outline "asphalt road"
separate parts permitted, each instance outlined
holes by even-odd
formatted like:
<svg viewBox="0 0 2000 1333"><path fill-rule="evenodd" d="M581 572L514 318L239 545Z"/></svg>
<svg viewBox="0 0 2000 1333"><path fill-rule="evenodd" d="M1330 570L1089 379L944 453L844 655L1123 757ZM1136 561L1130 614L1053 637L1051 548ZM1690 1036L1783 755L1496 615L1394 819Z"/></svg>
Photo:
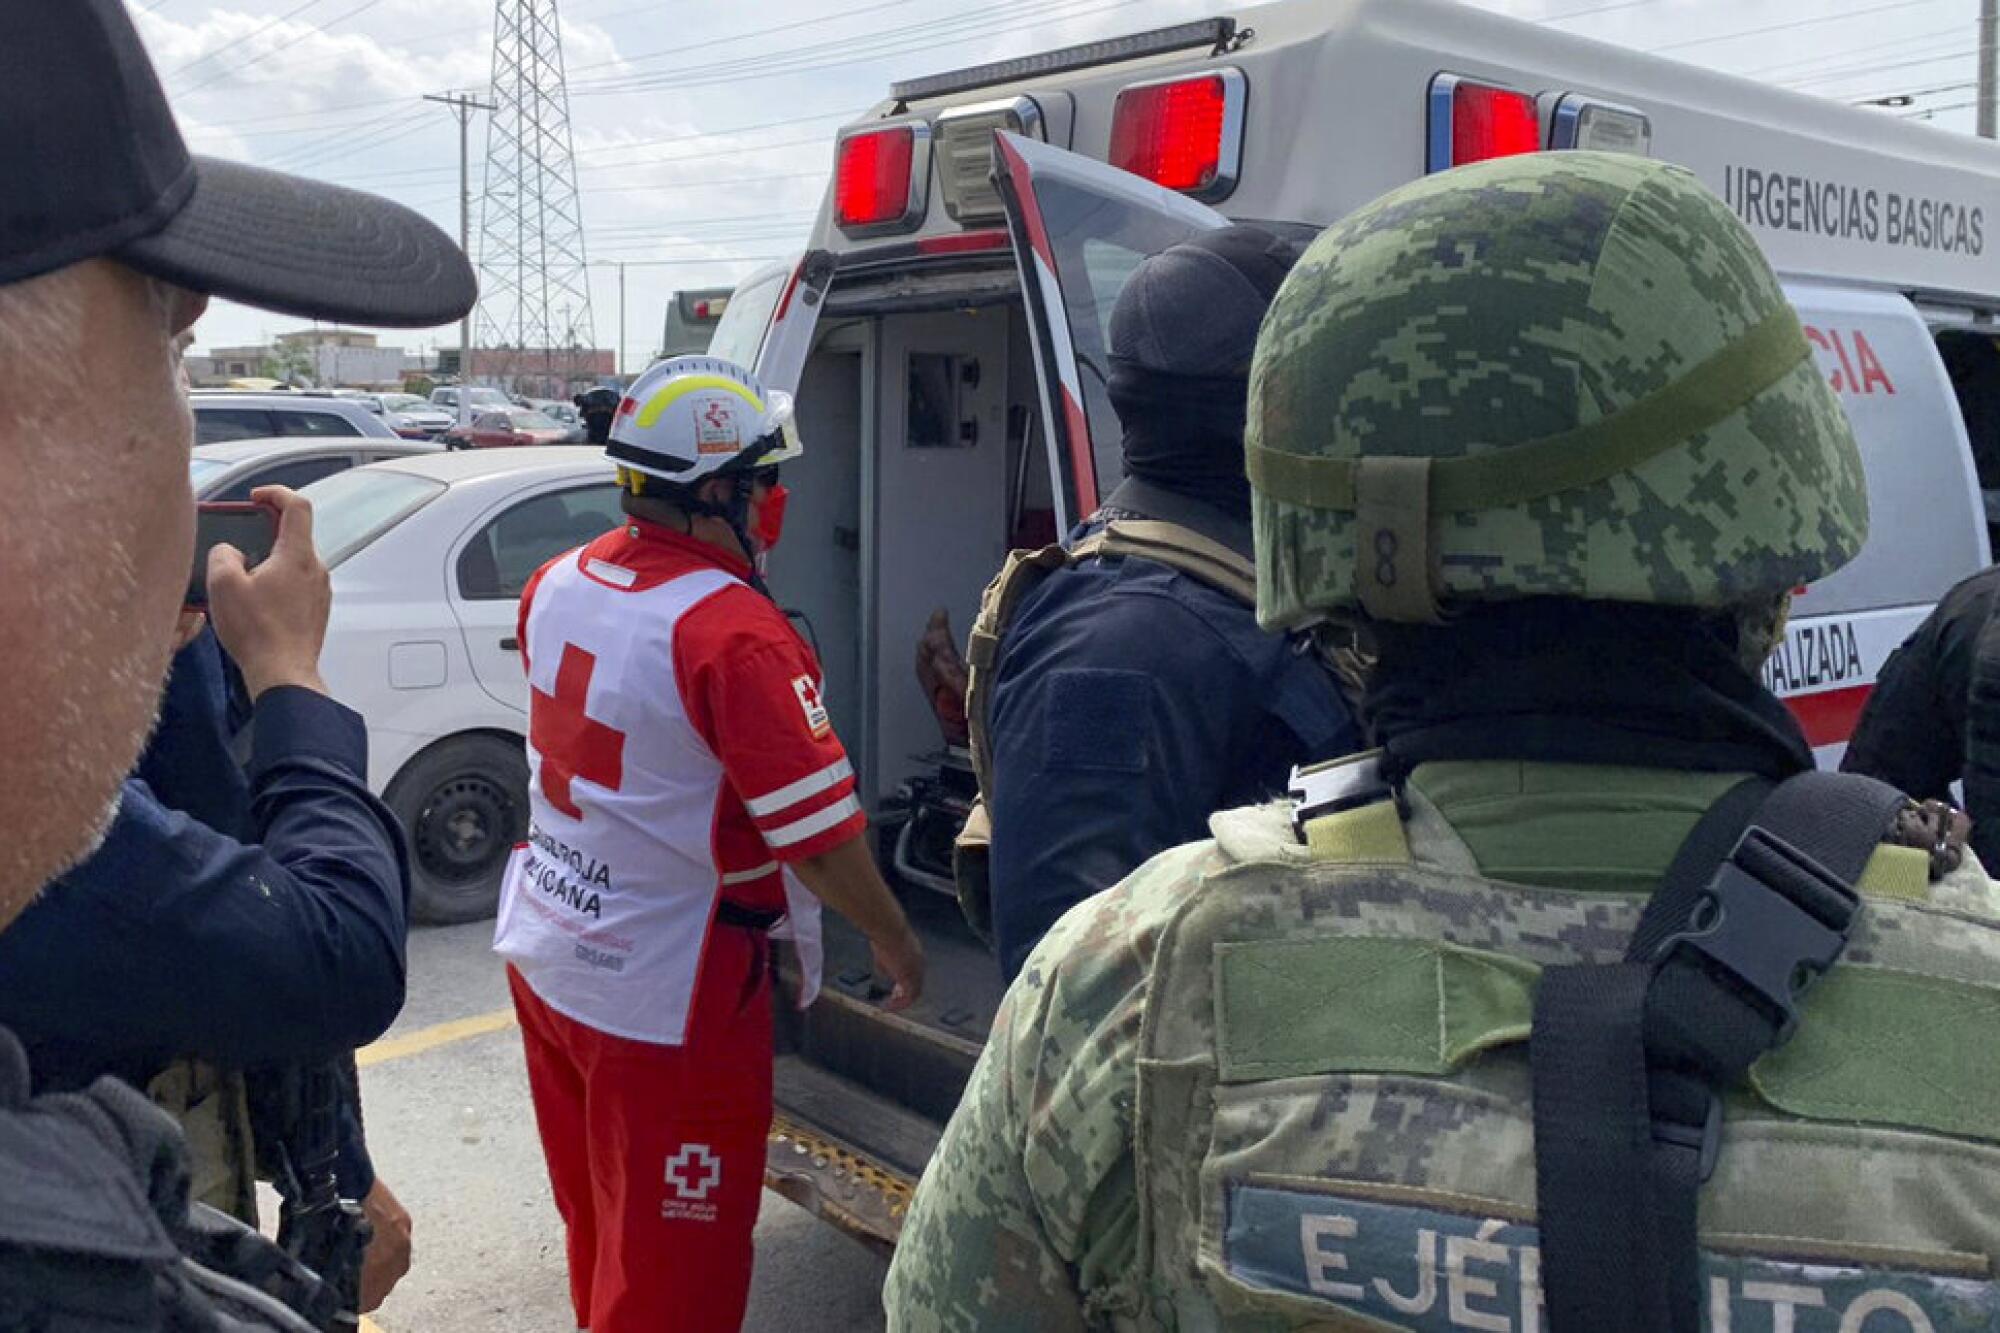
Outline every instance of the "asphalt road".
<svg viewBox="0 0 2000 1333"><path fill-rule="evenodd" d="M379 1172L414 1216L414 1267L373 1320L380 1333L562 1333L575 1327L566 1296L562 1228L553 1206L533 1124L518 1033L513 1024L501 968L489 951L490 922L412 933L408 1003L394 1030L361 1056L367 1138ZM745 1329L853 1333L884 1328L879 1296L885 1265L870 1252L767 1191L757 1231L757 1259Z"/></svg>

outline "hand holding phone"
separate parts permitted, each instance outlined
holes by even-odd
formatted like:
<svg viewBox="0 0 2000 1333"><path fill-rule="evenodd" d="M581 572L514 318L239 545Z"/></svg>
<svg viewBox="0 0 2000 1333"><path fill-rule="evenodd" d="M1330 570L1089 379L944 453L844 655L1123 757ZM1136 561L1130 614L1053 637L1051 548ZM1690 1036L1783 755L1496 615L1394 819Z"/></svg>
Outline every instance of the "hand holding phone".
<svg viewBox="0 0 2000 1333"><path fill-rule="evenodd" d="M246 567L254 568L268 558L277 540L280 516L278 508L253 502L204 502L197 505L196 536L192 572L185 603L187 610L197 611L206 607L208 600L207 579L211 555L218 545L228 544L241 552Z"/></svg>
<svg viewBox="0 0 2000 1333"><path fill-rule="evenodd" d="M312 542L312 503L285 487L265 487L253 492L252 501L277 513L277 532L267 558L252 568L245 552L228 542L214 546L208 564L209 616L222 646L238 664L253 700L274 686L295 685L327 693L317 668L332 603L329 575Z"/></svg>

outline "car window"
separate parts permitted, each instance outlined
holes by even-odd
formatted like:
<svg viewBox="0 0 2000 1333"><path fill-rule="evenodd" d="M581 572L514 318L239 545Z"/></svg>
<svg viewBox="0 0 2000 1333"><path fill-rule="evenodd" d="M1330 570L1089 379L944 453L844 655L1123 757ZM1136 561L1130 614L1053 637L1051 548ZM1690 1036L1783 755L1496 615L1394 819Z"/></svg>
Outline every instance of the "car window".
<svg viewBox="0 0 2000 1333"><path fill-rule="evenodd" d="M196 426L195 444L206 444L232 440L262 438L278 433L269 413L261 409L241 408L204 408L198 405L195 410Z"/></svg>
<svg viewBox="0 0 2000 1333"><path fill-rule="evenodd" d="M506 413L486 412L476 416L472 423L474 428L484 430L511 430L511 419Z"/></svg>
<svg viewBox="0 0 2000 1333"><path fill-rule="evenodd" d="M212 498L229 502L247 500L255 488L266 486L284 486L297 490L321 479L350 469L355 463L353 455L338 454L309 458L285 460L255 471L231 485Z"/></svg>
<svg viewBox="0 0 2000 1333"><path fill-rule="evenodd" d="M561 429L563 424L544 413L532 410L517 410L509 415L516 429Z"/></svg>
<svg viewBox="0 0 2000 1333"><path fill-rule="evenodd" d="M318 412L280 409L273 412L277 434L288 436L316 436L349 437L361 435L361 430L344 416L331 412Z"/></svg>
<svg viewBox="0 0 2000 1333"><path fill-rule="evenodd" d="M306 492L314 506L314 542L323 562L331 567L362 549L447 489L443 482L406 473L366 468L353 468L332 475L312 485Z"/></svg>
<svg viewBox="0 0 2000 1333"><path fill-rule="evenodd" d="M469 600L518 599L533 573L554 556L590 541L624 521L618 490L615 485L601 484L540 495L518 502L487 523L465 548L458 561L457 574L460 595Z"/></svg>

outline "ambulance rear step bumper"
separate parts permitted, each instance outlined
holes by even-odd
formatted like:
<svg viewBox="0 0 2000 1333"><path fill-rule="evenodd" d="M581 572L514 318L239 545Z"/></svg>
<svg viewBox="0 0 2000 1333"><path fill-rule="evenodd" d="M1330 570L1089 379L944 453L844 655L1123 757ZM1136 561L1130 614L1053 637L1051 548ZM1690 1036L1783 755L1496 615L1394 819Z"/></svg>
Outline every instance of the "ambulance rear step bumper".
<svg viewBox="0 0 2000 1333"><path fill-rule="evenodd" d="M778 1058L774 1073L775 1114L768 1143L765 1186L884 1254L894 1247L922 1166L936 1147L942 1127L794 1055Z"/></svg>

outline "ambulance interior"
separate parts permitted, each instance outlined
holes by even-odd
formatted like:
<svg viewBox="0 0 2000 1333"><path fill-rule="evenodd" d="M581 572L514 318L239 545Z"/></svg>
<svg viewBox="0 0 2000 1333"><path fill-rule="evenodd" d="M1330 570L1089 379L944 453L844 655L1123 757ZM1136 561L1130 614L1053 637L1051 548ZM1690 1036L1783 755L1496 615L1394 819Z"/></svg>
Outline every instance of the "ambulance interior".
<svg viewBox="0 0 2000 1333"><path fill-rule="evenodd" d="M781 1027L781 1043L807 1058L780 1059L780 1099L889 1096L838 1122L873 1126L885 1139L866 1145L892 1161L921 1166L935 1132L906 1107L944 1120L1002 992L996 963L964 925L947 879L953 821L911 830L905 812L906 784L952 783L968 799L974 787L962 753L946 750L952 710L935 708L914 665L929 620L940 609L949 617L949 639L961 648L986 583L1012 547L1046 545L1057 533L1031 346L1013 260L1005 250L945 273L836 280L827 293L796 395L806 454L783 470L789 499L783 540L770 562L772 592L815 644L825 672L826 703L856 768L860 797L876 822L878 861L903 881L905 906L925 939L930 966L926 997L908 1014L910 1042L885 1045L879 1027L859 1028L880 996L864 940L830 912L826 919L825 1003ZM924 869L910 863L912 838L930 841Z"/></svg>

